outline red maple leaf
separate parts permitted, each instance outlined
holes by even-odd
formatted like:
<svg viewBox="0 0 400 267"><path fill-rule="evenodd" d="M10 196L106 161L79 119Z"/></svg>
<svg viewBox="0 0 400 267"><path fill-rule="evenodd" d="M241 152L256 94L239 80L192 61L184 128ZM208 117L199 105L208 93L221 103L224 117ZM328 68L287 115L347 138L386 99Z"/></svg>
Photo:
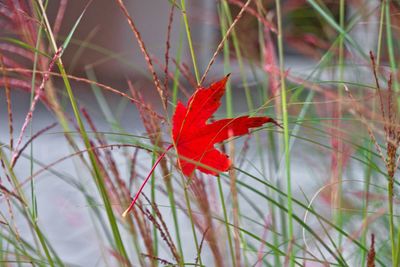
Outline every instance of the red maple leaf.
<svg viewBox="0 0 400 267"><path fill-rule="evenodd" d="M178 165L184 175L190 177L196 169L207 174L217 175L221 172L228 171L232 164L228 156L217 150L214 145L223 141L231 137L244 135L249 133L249 129L259 127L266 123L270 122L280 127L280 125L273 119L265 116L257 117L242 116L237 118L223 119L208 123L206 123L221 105L221 98L225 92L225 86L229 75L207 88L199 87L191 97L186 107L179 101L173 116L172 135L174 144L169 146L159 157L153 166L148 175L142 184L127 210L123 214L124 217L133 207L140 194L155 168L164 156L168 150L175 146L178 156Z"/></svg>
<svg viewBox="0 0 400 267"><path fill-rule="evenodd" d="M268 117L254 117L244 116L236 118L223 119L210 123L206 123L221 105L221 98L225 92L225 86L229 75L221 80L212 84L207 88L198 88L189 100L186 107L180 102L178 102L173 118L173 123L172 134L178 156L178 163L183 173L187 176L191 176L196 169L208 174L217 175L221 172L227 171L231 167L231 162L227 156L214 148L214 145L223 141L231 137L244 135L249 133L249 129L259 127L268 122L272 122L279 126L274 120Z"/></svg>

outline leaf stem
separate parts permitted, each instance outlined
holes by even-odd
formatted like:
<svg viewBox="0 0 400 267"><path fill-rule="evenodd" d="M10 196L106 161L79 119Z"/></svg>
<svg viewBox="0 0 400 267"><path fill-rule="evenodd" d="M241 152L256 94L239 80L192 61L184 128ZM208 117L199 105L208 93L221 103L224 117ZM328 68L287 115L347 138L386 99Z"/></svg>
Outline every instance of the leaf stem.
<svg viewBox="0 0 400 267"><path fill-rule="evenodd" d="M148 175L143 182L140 187L134 198L128 208L123 212L122 216L125 217L132 209L137 200L144 188L150 178L151 178L152 174L159 163L164 157L167 152L174 146L172 144L167 147L167 148L158 158L154 164Z"/></svg>

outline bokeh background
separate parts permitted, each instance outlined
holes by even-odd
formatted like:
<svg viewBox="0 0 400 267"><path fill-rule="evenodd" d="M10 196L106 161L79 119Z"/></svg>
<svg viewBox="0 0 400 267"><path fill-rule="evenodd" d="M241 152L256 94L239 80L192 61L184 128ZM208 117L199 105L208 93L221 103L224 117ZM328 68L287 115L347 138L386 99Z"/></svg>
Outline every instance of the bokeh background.
<svg viewBox="0 0 400 267"><path fill-rule="evenodd" d="M284 67L288 80L290 129L293 134L290 145L293 195L307 205L316 193L315 210L357 238L365 247L369 247L368 232L361 224L366 220L365 197L365 178L369 164L375 166L369 172L372 177L382 177L382 162L367 163L365 153L375 153L366 129L355 115L354 106L346 96L343 81L352 89L359 104L368 109L376 108L374 95L362 89L375 87L368 52L375 51L378 43L387 48L388 40L379 35L382 0L317 1L286 0L281 2ZM70 80L79 108L86 110L98 132L110 143L136 145L139 141L151 147L154 153L127 148L110 148L121 179L128 183L134 169L137 174L128 191L132 197L143 177L149 172L160 144L154 144L140 109L126 98L110 92L90 81L101 83L131 96L128 80L141 96L140 102L158 113L164 112L145 59L136 39L117 1L93 0L87 7L88 1L59 0L43 2L58 47L62 45L80 16L84 12L62 57L66 72L70 75L90 80L86 82ZM60 77L52 76L46 82L45 92L36 105L27 128L22 134L23 145L35 133L55 123L54 127L37 137L24 151L13 170L27 197L29 208L52 248L67 266L105 266L128 265L118 254L107 219L105 208L93 179L87 155L79 156L75 153L84 147L64 83ZM230 106L233 116L263 114L273 117L282 123L276 8L275 1L254 0L243 14L205 79L203 87L231 72L229 88L232 98L224 101L215 118L225 117ZM46 72L54 54L41 16L42 12L37 1L1 0L0 5L0 46L1 68L0 91L0 143L4 159L12 160L11 139L15 147L30 108L35 90L39 87L44 76L38 73L32 87L32 72L20 71L35 69ZM164 71L168 26L171 26L169 58L169 82L170 96L166 116L171 116L174 106L172 89L179 80L179 90L176 97L184 102L196 89L196 80L180 1L154 0L131 0L124 2L139 31L161 80L165 79ZM242 9L245 1L188 0L185 5L200 76L204 72L227 28ZM228 241L221 218L222 210L216 177L201 176L189 191L194 210L198 212L198 237L205 236L203 263L206 267L220 264L216 251L223 256L223 266L233 266L228 251ZM286 186L282 139L284 131L268 126L255 137L245 137L234 141L237 147L237 164L245 170L285 190ZM13 260L28 263L32 260L19 250L18 238L22 237L35 248L27 254L45 258L21 205L9 195L17 186L9 179L10 171L4 164L0 172L0 182L6 188L1 197L1 220L8 228L1 237L2 257L8 266L14 266ZM239 224L263 240L268 240L287 253L291 248L283 237L288 226L282 216L275 221L268 201L250 192L239 197L242 215ZM185 185L173 169L175 160L171 158L167 163L177 191L179 231L185 257L189 263L195 262L197 257L183 189ZM333 238L339 242L327 245L341 251L352 267L365 263L367 250L355 257L358 248L348 236L343 236L333 227L324 228L315 216L303 224L315 226L314 231L326 239ZM335 260L311 236L308 243L301 238L304 225L296 224L295 251L306 266L323 266ZM241 241L243 266L274 266L274 249L268 250L261 244ZM174 240L176 235L175 221L162 170L156 172L157 203ZM129 201L129 194L110 199L129 255L136 255L132 236L136 235L120 215ZM386 223L381 196L385 201L384 180L373 185L377 197L370 207L379 222L371 227L376 235L387 235ZM390 55L386 48L379 53L384 85L390 71ZM226 179L223 188L230 221L234 220L232 189ZM169 248L158 235L158 258L174 261ZM393 34L396 41L399 4L390 0ZM170 142L170 125L165 121L157 124L162 140ZM204 216L197 186L204 189L211 212ZM346 31L342 47L338 49L339 37L337 26L341 18L346 22ZM76 141L77 148L71 145L60 122L63 116L70 127L68 134ZM243 174L239 181L255 188L261 186ZM132 256L130 264L146 266L148 262ZM93 143L98 141L90 127L90 120L84 120ZM217 250L213 239L205 234L206 230L220 238ZM143 216L143 225L153 231L151 220ZM139 247L146 247L146 240L137 233ZM304 207L295 207L300 219L305 214ZM10 110L7 104L11 104L13 132L10 137ZM336 185L340 179L348 180L340 191ZM175 3L173 22L169 24L171 6ZM274 199L286 205L281 196L272 194ZM224 14L224 5L231 12L230 20ZM307 252L319 254L309 262ZM381 131L377 131L378 140L386 139ZM41 28L40 46L35 42ZM48 56L35 54L35 46L40 51ZM212 227L206 216L214 216ZM240 239L237 232L232 230L233 238ZM150 183L145 191L150 198ZM380 237L377 242L383 244L387 241ZM262 191L268 195L270 191L266 186ZM343 211L338 222L337 210ZM359 144L368 150L360 152ZM287 258L281 255L282 266ZM181 77L174 81L177 71ZM113 172L108 165L105 172ZM339 209L336 199L341 198ZM388 247L381 252L386 256ZM110 180L117 179L110 173ZM55 66L52 71L60 73Z"/></svg>

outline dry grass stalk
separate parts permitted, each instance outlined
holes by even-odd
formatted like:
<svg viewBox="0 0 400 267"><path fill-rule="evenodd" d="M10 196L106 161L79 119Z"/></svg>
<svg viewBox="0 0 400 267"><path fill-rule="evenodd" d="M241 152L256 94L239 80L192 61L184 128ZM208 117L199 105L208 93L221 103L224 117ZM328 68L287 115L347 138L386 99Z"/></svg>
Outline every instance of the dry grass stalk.
<svg viewBox="0 0 400 267"><path fill-rule="evenodd" d="M65 13L68 1L69 0L60 0L59 8L58 9L54 24L53 28L53 32L54 36L57 36L60 30Z"/></svg>
<svg viewBox="0 0 400 267"><path fill-rule="evenodd" d="M40 130L36 133L30 137L30 138L18 151L15 157L14 164L10 166L13 167L14 167L15 163L18 159L22 153L28 146L31 143L37 138L41 135L48 131L49 130L53 128L58 124L56 123L54 123Z"/></svg>
<svg viewBox="0 0 400 267"><path fill-rule="evenodd" d="M235 171L233 168L229 170L230 184L230 191L232 199L233 219L234 230L233 234L235 247L235 256L236 266L241 266L241 259L240 238L240 234L239 229L240 225L239 218L239 205L238 194L236 184L237 177ZM234 142L230 142L229 145L229 155L232 161L235 159L235 147ZM232 139L232 137L233 133L229 133Z"/></svg>
<svg viewBox="0 0 400 267"><path fill-rule="evenodd" d="M50 77L49 73L53 68L56 62L60 56L62 52L62 47L60 47L53 57L49 65L47 73L44 74L40 85L35 92L35 96L32 102L22 127L18 138L16 143L15 150L12 157L11 161L11 165L14 166L15 164L16 156L18 153L18 148L22 141L22 139L26 129L32 118L36 105L44 93L45 87L46 82L48 81Z"/></svg>
<svg viewBox="0 0 400 267"><path fill-rule="evenodd" d="M145 197L147 202L151 205L154 212L159 221L161 226L160 231L163 231L163 234L168 241L171 246L172 252L178 255L179 256L175 245L172 239L167 226L157 205L149 200L144 194L144 198ZM149 214L148 210L146 210Z"/></svg>
<svg viewBox="0 0 400 267"><path fill-rule="evenodd" d="M268 29L268 31L273 31L271 32L277 33L277 30L275 25L273 25L273 23L264 18L264 15L263 15L258 12L253 8L249 6L245 8L245 11L259 20L263 25L265 29ZM243 8L244 5L242 1L236 0L228 0L228 2L237 6L241 8ZM258 2L257 0L256 4L262 6L261 2Z"/></svg>
<svg viewBox="0 0 400 267"><path fill-rule="evenodd" d="M66 160L77 156L81 156L86 153L90 150L109 149L118 149L126 147L127 148L139 148L145 150L147 149L136 145L126 144L110 144L108 145L102 146L90 147L89 149L85 149L76 151L75 152L68 155L64 156L45 166L44 166L40 169L27 178L21 182L20 182L16 188L15 187L13 192L14 192L18 189L22 188L25 185L32 179L38 176L44 172L48 170Z"/></svg>
<svg viewBox="0 0 400 267"><path fill-rule="evenodd" d="M149 258L162 264L168 266L174 266L177 265L164 259L162 259L159 257L155 257L155 256L142 253L141 255L146 258Z"/></svg>
<svg viewBox="0 0 400 267"><path fill-rule="evenodd" d="M379 155L384 162L386 161L382 150L380 146L376 139L372 129L367 119L368 118L365 118L362 112L356 106L354 115L358 115L360 119L361 122L366 126L369 136L371 139ZM356 101L352 94L346 85L344 85L345 90L352 101L356 102ZM352 114L351 110L350 111Z"/></svg>
<svg viewBox="0 0 400 267"><path fill-rule="evenodd" d="M22 90L26 92L30 92L31 90L31 84L27 82L20 79L13 78L9 77L5 78L0 79L0 86L4 87L6 86L6 82L11 88L19 89ZM44 102L46 102L45 100Z"/></svg>
<svg viewBox="0 0 400 267"><path fill-rule="evenodd" d="M387 89L384 93L381 87L379 81L375 59L373 53L370 52L371 61L377 92L379 99L379 105L382 118L384 137L385 135L386 149L386 155L384 155L382 150L366 120L362 114L359 115L366 126L371 139L375 146L381 158L385 165L387 173L388 181L387 185L388 193L389 226L391 236L393 236L394 228L393 214L394 192L394 178L399 159L400 156L397 156L397 152L400 144L400 128L397 119L398 108L397 103L397 97L392 88L392 75L390 75L387 84ZM394 239L391 237L392 254L396 252L394 250L395 244ZM348 92L350 97L354 99L346 87L345 87ZM393 255L394 259L395 255Z"/></svg>
<svg viewBox="0 0 400 267"><path fill-rule="evenodd" d="M180 257L175 245L173 242L168 230L163 220L162 219L161 214L158 212L156 213L158 218L160 219L161 224L156 220L158 219L154 217L148 209L144 209L142 205L137 205L138 208L146 217L160 233L161 237L165 242L169 248L172 254L176 261L176 262L180 262ZM154 255L154 253L149 253L150 255ZM153 204L152 207L154 208Z"/></svg>
<svg viewBox="0 0 400 267"><path fill-rule="evenodd" d="M105 90L118 95L122 97L124 97L131 101L133 103L138 104L142 104L141 102L118 90L110 86L94 81L84 78L71 75L66 75L67 78L75 81L93 85L101 88ZM32 73L33 71L29 69L23 68L6 68L4 69L8 72L27 73ZM58 73L54 72L40 71L39 70L35 72L41 74L48 74L51 76L62 77L62 75ZM153 113L153 115L158 117L161 121L166 119L161 115L160 115L153 110L147 110L152 113ZM30 89L30 84L29 87Z"/></svg>
<svg viewBox="0 0 400 267"><path fill-rule="evenodd" d="M164 81L164 92L167 94L164 100L165 101L164 105L167 106L168 94L168 72L169 58L170 44L170 40L172 27L174 12L176 0L173 0L170 10L168 23L167 30L166 44L165 61L164 76L165 74Z"/></svg>
<svg viewBox="0 0 400 267"><path fill-rule="evenodd" d="M221 253L219 240L221 240L213 223L213 218L209 201L207 189L205 187L204 179L200 178L194 175L191 181L190 180L189 188L192 192L195 199L200 212L198 216L194 214L188 214L188 216L192 216L195 223L202 233L205 229L209 229L205 237L208 244L213 255L214 259L215 266L224 266L224 260ZM200 221L200 215L203 218Z"/></svg>
<svg viewBox="0 0 400 267"><path fill-rule="evenodd" d="M183 83L179 81L177 81L177 85L179 90L182 92L185 97L189 98L190 96L191 95L183 85ZM153 62L159 66L160 68L164 68L165 70L165 65L161 65L163 64L155 57L153 57ZM175 78L175 74L172 72L168 70L167 74L165 75L168 75L168 81L169 79L174 80ZM173 58L171 58L172 62L176 65L177 65L177 63L175 59ZM182 74L182 72L180 69L180 74ZM179 68L180 65L178 65L177 68Z"/></svg>
<svg viewBox="0 0 400 267"><path fill-rule="evenodd" d="M386 139L386 158L384 158L384 162L386 167L389 181L388 180L388 185L389 195L392 199L388 200L393 203L393 196L394 176L396 171L397 162L399 161L397 154L397 151L399 147L400 143L400 127L397 121L398 106L397 97L392 88L392 75L390 75L387 85L387 91L385 96L382 91L379 82L376 69L376 65L373 54L371 51L370 54L375 81L380 102L380 109L383 119L383 126Z"/></svg>
<svg viewBox="0 0 400 267"><path fill-rule="evenodd" d="M249 143L251 139L251 135L247 135L245 138L244 143L241 150L240 149L240 153L238 157L238 161L237 166L239 169L242 168L243 164L245 163L246 159L247 156L249 151L250 151L250 147Z"/></svg>
<svg viewBox="0 0 400 267"><path fill-rule="evenodd" d="M208 227L204 232L202 236L201 242L200 242L198 254L196 258L195 259L195 265L199 265L198 264L200 257L204 242L206 235L209 229Z"/></svg>
<svg viewBox="0 0 400 267"><path fill-rule="evenodd" d="M150 105L146 104L140 92L135 89L132 83L129 80L128 83L132 96L140 101L142 104L137 106L141 118L147 133L153 146L158 147L162 147L163 142L161 134L161 122L158 118L148 111L153 109ZM169 233L169 231L156 204L151 202L147 197L143 195L146 199L151 205L155 214L156 218L147 209L143 209L142 206L137 206L160 233L162 238L167 244L170 250L176 261L176 262L180 262L181 259L177 249ZM165 179L169 179L169 172L167 164L167 160L164 156L160 162L162 172Z"/></svg>
<svg viewBox="0 0 400 267"><path fill-rule="evenodd" d="M172 239L171 234L170 234L167 226L162 216L160 211L155 203L150 202L150 201L145 195L146 201L150 204L152 208L155 213L156 217L154 217L148 209L145 209L145 214L147 218L151 221L160 233L162 238L167 244L170 250L176 261L176 262L180 262L180 257L178 251L174 242Z"/></svg>
<svg viewBox="0 0 400 267"><path fill-rule="evenodd" d="M13 151L13 119L11 101L10 88L8 78L6 74L5 68L3 60L3 57L0 52L0 64L3 76L4 84L6 95L7 112L8 116L9 136L10 136L9 139L10 150Z"/></svg>
<svg viewBox="0 0 400 267"><path fill-rule="evenodd" d="M185 63L180 63L180 64L174 59L172 59L173 62L178 69L180 73L189 83L192 88L197 88L197 85L195 77L194 77L189 68ZM191 94L188 93L187 95L189 98Z"/></svg>
<svg viewBox="0 0 400 267"><path fill-rule="evenodd" d="M134 206L133 208L133 212L131 213L135 219L136 223L137 228L138 227L147 251L147 254L152 255L154 255L154 250L152 236L151 234L152 232L149 225L148 225L145 212L143 211L142 204L140 200L137 201L138 205ZM155 266L154 262L152 262L152 266Z"/></svg>
<svg viewBox="0 0 400 267"><path fill-rule="evenodd" d="M137 106L138 110L147 133L153 146L156 147L162 148L164 143L161 133L162 133L161 128L161 121L158 117L154 116L152 112L148 112L154 109L150 105L146 104L143 98L139 92L135 89L130 81L128 81L129 87L131 91L132 96L140 100L142 104ZM167 160L164 156L160 162L161 171L166 183L170 179L170 175L169 170L167 164Z"/></svg>
<svg viewBox="0 0 400 267"><path fill-rule="evenodd" d="M116 192L120 199L124 198L129 195L129 191L127 190L125 182L122 179L112 154L109 149L104 149L104 156L107 163L107 167L111 172L115 180L116 184L115 188ZM81 108L82 113L88 122L91 129L95 134L95 136L98 142L101 146L106 146L108 145L107 141L104 137L104 135L99 132L95 126L93 122L86 109L85 108Z"/></svg>
<svg viewBox="0 0 400 267"><path fill-rule="evenodd" d="M131 161L130 169L130 173L128 185L128 189L131 189L133 182L137 176L136 170L136 166L139 150L140 149L136 148L133 153L131 157L130 163Z"/></svg>
<svg viewBox="0 0 400 267"><path fill-rule="evenodd" d="M15 219L15 218L11 203L11 196L18 200L22 205L22 206L26 206L26 204L21 197L17 194L8 190L3 184L1 177L0 178L0 191L4 194L6 201L8 209L8 211L10 215L13 226L12 226L8 223L6 223L9 227L14 228L15 234L18 241L20 241L20 236ZM0 158L1 166L3 170L7 180L10 184L12 184L9 176L7 170L4 160L1 156L4 154L0 153Z"/></svg>
<svg viewBox="0 0 400 267"><path fill-rule="evenodd" d="M200 80L199 85L201 85L204 81L214 62L217 56L223 47L227 39L237 23L243 15L243 14L250 4L252 0L247 0L245 4L244 4L239 12L228 29L218 45L217 48L208 64L203 75Z"/></svg>
<svg viewBox="0 0 400 267"><path fill-rule="evenodd" d="M264 247L265 247L265 243L263 242L261 242L260 247L258 250L257 255L257 261L255 264L256 267L261 267L262 265L262 261L265 256ZM270 217L266 217L264 221L264 225L263 229L262 240L267 240L267 237L268 231L272 225L271 224L271 219Z"/></svg>
<svg viewBox="0 0 400 267"><path fill-rule="evenodd" d="M101 159L101 155L100 150L96 149L93 148L97 145L95 145L93 140L89 140L90 146L91 147L97 164L100 171L101 176L104 181L108 198L109 198L111 203L115 203L116 204L120 207L121 206L120 199L118 193L117 188L114 184L110 176L107 171L107 169L103 163Z"/></svg>
<svg viewBox="0 0 400 267"><path fill-rule="evenodd" d="M132 96L137 99L143 104L139 105L136 105L139 111L140 116L145 127L147 133L153 146L161 148L163 147L164 142L161 135L162 131L161 130L161 120L151 112L153 109L150 105L145 102L140 92L135 89L132 83L129 80L128 83ZM169 172L167 165L167 158L162 158L160 162L161 169L162 171L163 177L167 178L170 177Z"/></svg>
<svg viewBox="0 0 400 267"><path fill-rule="evenodd" d="M375 242L375 238L374 234L371 234L371 244L368 252L367 261L367 267L375 267L375 247L374 249Z"/></svg>
<svg viewBox="0 0 400 267"><path fill-rule="evenodd" d="M17 35L19 40L31 47L37 48L37 51L51 51L58 55L58 49L55 43L50 26L49 27L47 16L41 1L37 2L38 6L41 10L35 10L34 6L25 1L9 0L6 5L6 9L9 9L13 15L6 23L4 27L10 27L13 33ZM66 121L64 111L60 105L51 79L47 79L46 84L44 87L41 99L45 97L48 102L46 103L62 123ZM32 72L36 74L40 71L44 72L42 76L49 75L49 65L54 63L54 59L43 56L40 52L38 53L29 51L26 53L30 54L31 63L36 65L36 68ZM46 36L50 38L50 43L37 39L39 31L45 28L49 34ZM77 147L72 139L67 133L66 135L67 140L75 150ZM20 77L29 81L36 80L40 80L40 78L32 77ZM36 88L36 84L35 83L29 91L30 92ZM59 58L55 60L61 63ZM51 46L54 49L50 49ZM14 51L8 51L12 53ZM36 94L38 92L32 92Z"/></svg>
<svg viewBox="0 0 400 267"><path fill-rule="evenodd" d="M262 52L264 61L263 69L268 75L268 90L271 91L272 96L276 101L280 102L280 91L279 86L280 82L279 73L279 69L275 50L275 46L269 29L264 29L264 48ZM277 103L276 108L280 107L279 103Z"/></svg>
<svg viewBox="0 0 400 267"><path fill-rule="evenodd" d="M135 36L141 50L144 56L148 66L149 70L152 75L153 79L153 81L159 94L161 98L164 110L167 111L166 101L167 97L167 93L162 87L159 79L157 75L149 53L148 52L145 45L140 33L137 28L135 24L126 7L122 0L116 0L117 3L124 15L127 20L130 27Z"/></svg>

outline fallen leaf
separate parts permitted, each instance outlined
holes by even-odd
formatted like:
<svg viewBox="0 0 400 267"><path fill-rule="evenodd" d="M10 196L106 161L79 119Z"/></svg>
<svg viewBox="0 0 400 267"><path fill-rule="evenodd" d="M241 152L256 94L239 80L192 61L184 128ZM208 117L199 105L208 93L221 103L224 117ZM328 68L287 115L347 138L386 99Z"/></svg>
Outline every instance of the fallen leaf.
<svg viewBox="0 0 400 267"><path fill-rule="evenodd" d="M280 126L276 121L266 116L258 117L254 117L244 116L236 118L223 119L208 123L207 122L221 105L221 98L225 92L225 86L229 76L228 74L226 77L207 88L198 88L189 100L186 106L180 102L178 102L173 118L172 136L178 155L178 165L184 174L190 177L196 169L206 174L217 175L221 172L227 171L233 165L228 157L213 146L231 137L244 135L249 133L249 129L259 127L266 123L270 122Z"/></svg>

